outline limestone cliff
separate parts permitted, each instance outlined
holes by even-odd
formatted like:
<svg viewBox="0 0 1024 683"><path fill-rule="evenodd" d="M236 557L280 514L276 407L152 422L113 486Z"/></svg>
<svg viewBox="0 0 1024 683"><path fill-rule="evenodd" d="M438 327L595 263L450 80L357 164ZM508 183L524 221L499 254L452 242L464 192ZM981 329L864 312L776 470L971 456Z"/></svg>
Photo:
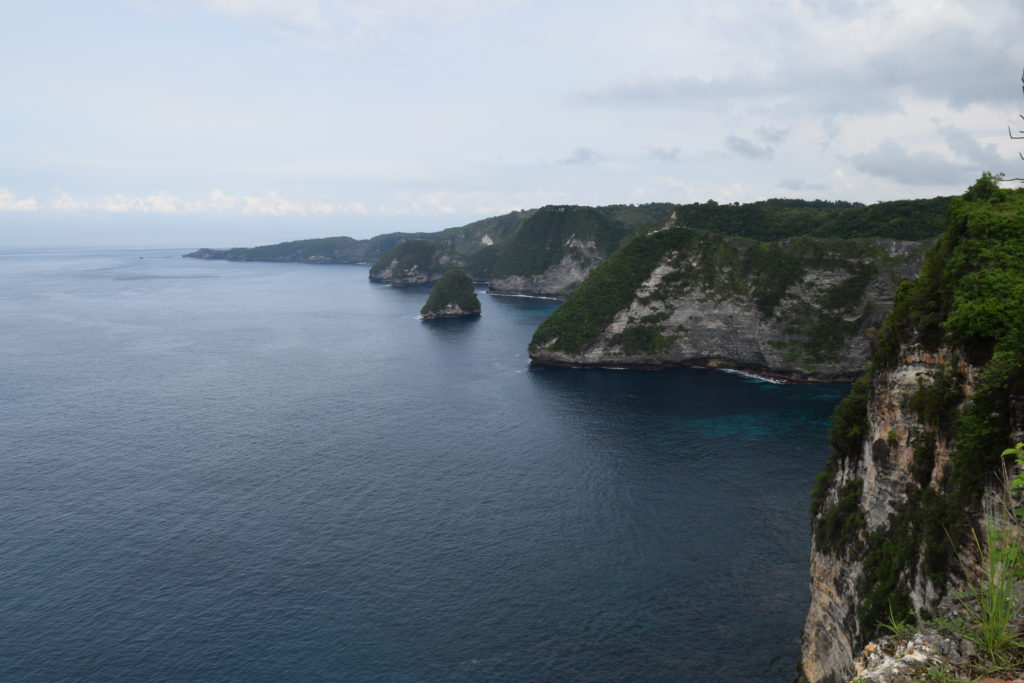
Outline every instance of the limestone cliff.
<svg viewBox="0 0 1024 683"><path fill-rule="evenodd" d="M848 681L852 676L854 656L890 617L928 616L941 599L973 573L972 531L981 525L983 497L998 483L1002 450L1021 438L1024 421L1024 198L1024 193L999 189L986 175L963 197L952 202L944 234L928 255L919 280L900 286L892 312L876 338L869 369L837 409L831 433L832 456L812 495L813 531L810 567L811 603L803 634L802 677L811 683Z"/></svg>
<svg viewBox="0 0 1024 683"><path fill-rule="evenodd" d="M529 348L535 363L577 366L657 367L693 364L732 367L801 379L850 380L862 373L869 350L868 333L880 325L900 281L917 275L926 243L877 238L848 240L825 238L797 237L769 243L675 227L670 223L660 230L634 239L604 264L538 330Z"/></svg>
<svg viewBox="0 0 1024 683"><path fill-rule="evenodd" d="M465 266L464 261L455 254L438 243L422 240L411 240L402 243L387 252L370 267L369 279L374 282L388 283L394 286L422 285L437 282L447 271Z"/></svg>
<svg viewBox="0 0 1024 683"><path fill-rule="evenodd" d="M637 227L618 220L610 210L616 207L547 206L537 211L504 246L492 272L489 290L494 293L565 296L584 280L594 268L611 254ZM663 222L671 207L664 205L664 214L658 216Z"/></svg>

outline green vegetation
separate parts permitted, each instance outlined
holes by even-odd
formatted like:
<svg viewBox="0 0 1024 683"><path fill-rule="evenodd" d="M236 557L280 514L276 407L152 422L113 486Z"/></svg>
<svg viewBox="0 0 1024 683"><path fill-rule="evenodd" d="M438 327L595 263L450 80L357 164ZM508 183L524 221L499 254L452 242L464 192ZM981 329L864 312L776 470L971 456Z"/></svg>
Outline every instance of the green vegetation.
<svg viewBox="0 0 1024 683"><path fill-rule="evenodd" d="M841 554L855 551L865 558L858 615L870 638L872 625L884 620L890 608L900 618L902 610L910 610L905 588L915 569L918 553L923 553L923 568L934 585L941 586L957 561L955 549L969 542L983 487L993 482L1003 462L999 455L1007 444L1014 402L1024 395L1024 221L1024 191L999 189L996 177L986 173L961 197L951 201L944 234L927 256L919 280L899 286L893 310L876 338L871 367L837 409L832 430L832 456L812 495L816 536L823 551ZM866 428L866 408L875 374L898 364L902 348L915 343L934 353L947 346L966 362L941 364L929 380L923 381L904 407L918 417L925 429L911 438L913 482L908 485L906 502L896 508L885 529L848 544L848 529L829 526L834 507L823 506L836 474L859 457ZM939 441L951 449L950 464L937 483L931 480ZM972 395L965 399L962 388L971 365L979 375Z"/></svg>
<svg viewBox="0 0 1024 683"><path fill-rule="evenodd" d="M224 258L232 260L285 261L318 260L344 260L357 241L349 237L330 237L326 238L293 241L250 248L237 248L226 250Z"/></svg>
<svg viewBox="0 0 1024 683"><path fill-rule="evenodd" d="M421 310L421 314L426 317L441 315L479 315L481 308L480 303L474 289L473 283L466 273L459 269L449 271L436 282L425 304ZM445 313L447 308L450 312L451 307L458 307L459 312L453 313Z"/></svg>
<svg viewBox="0 0 1024 683"><path fill-rule="evenodd" d="M681 206L676 209L679 225L724 234L742 236L762 241L773 241L795 236L835 237L840 238L881 237L905 240L926 240L940 234L950 198L939 197L931 199L882 202L868 206L849 202L811 201L791 199L772 199L746 204L719 204L713 201Z"/></svg>
<svg viewBox="0 0 1024 683"><path fill-rule="evenodd" d="M815 521L814 531L815 539L819 546L827 552L834 552L859 547L859 537L865 526L864 514L860 504L863 491L863 480L855 479L843 485L838 491L836 504L828 507Z"/></svg>
<svg viewBox="0 0 1024 683"><path fill-rule="evenodd" d="M610 323L618 312L629 305L639 287L667 252L688 249L699 235L696 231L681 229L673 229L654 233L632 240L623 246L615 255L602 263L584 280L559 308L539 326L530 345L531 352L550 342L555 350L578 353L588 348Z"/></svg>
<svg viewBox="0 0 1024 683"><path fill-rule="evenodd" d="M492 271L492 278L497 279L512 276L528 276L540 274L561 261L566 254L570 254L582 263L585 257L574 243L592 243L599 254L604 255L610 254L631 232L626 226L609 218L606 212L589 207L569 206L548 206L537 211L505 245Z"/></svg>
<svg viewBox="0 0 1024 683"><path fill-rule="evenodd" d="M443 268L439 261L439 257L445 248L436 243L423 240L410 240L397 245L379 258L370 268L370 277L373 278L389 267L391 268L391 278L397 280L413 276L416 271L430 279L435 279L430 276Z"/></svg>
<svg viewBox="0 0 1024 683"><path fill-rule="evenodd" d="M975 535L976 547L981 558L982 578L972 591L974 600L976 621L971 637L994 664L1004 666L1021 660L1023 652L1020 635L1010 627L1024 609L1024 588L1019 584L1024 575L1024 546L1022 542L1021 520L1008 508L990 512L985 523L984 543Z"/></svg>

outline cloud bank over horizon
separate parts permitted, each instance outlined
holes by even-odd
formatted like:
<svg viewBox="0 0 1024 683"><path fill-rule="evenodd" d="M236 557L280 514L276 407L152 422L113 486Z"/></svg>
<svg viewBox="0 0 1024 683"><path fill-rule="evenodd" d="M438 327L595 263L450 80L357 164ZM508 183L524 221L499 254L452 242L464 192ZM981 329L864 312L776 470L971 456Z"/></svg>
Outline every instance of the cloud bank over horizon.
<svg viewBox="0 0 1024 683"><path fill-rule="evenodd" d="M656 201L752 201L775 196L872 201L960 193L984 170L1019 175L1018 146L1005 135L1024 107L1019 84L1024 51L1015 34L1024 21L1024 6L992 0L859 0L841 5L814 0L702 3L665 0L543 3L538 0L182 0L116 0L102 8L67 0L47 0L10 7L0 28L0 55L10 67L5 90L11 106L0 111L0 245L30 216L46 216L52 241L60 240L60 224L80 216L169 216L231 226L230 239L243 239L246 220L288 218L296 239L314 222L334 221L337 234L363 234L391 216L435 230L456 222L554 203L591 205Z"/></svg>

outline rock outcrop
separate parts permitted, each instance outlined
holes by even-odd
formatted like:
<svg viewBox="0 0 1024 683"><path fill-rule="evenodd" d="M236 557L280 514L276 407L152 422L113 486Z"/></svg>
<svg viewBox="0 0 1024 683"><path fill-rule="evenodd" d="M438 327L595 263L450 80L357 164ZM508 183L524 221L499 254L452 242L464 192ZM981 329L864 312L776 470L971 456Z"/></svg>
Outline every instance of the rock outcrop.
<svg viewBox="0 0 1024 683"><path fill-rule="evenodd" d="M457 269L446 272L435 284L427 301L421 310L422 319L470 317L479 316L481 312L480 302L475 292L472 280L461 270Z"/></svg>
<svg viewBox="0 0 1024 683"><path fill-rule="evenodd" d="M813 530L810 567L811 603L803 634L801 674L810 683L840 683L854 675L854 658L887 621L933 615L941 599L977 575L975 533L984 525L984 500L1000 488L1001 452L1024 434L1024 238L1024 193L1000 190L987 175L963 197L952 202L944 235L929 253L918 281L900 286L891 314L876 337L870 367L837 409L831 433L832 456L815 489L812 502Z"/></svg>
<svg viewBox="0 0 1024 683"><path fill-rule="evenodd" d="M890 307L898 282L917 275L926 243L881 239L844 240L802 237L768 243L668 226L633 240L598 269L538 330L530 346L531 359L538 364L614 367L664 367L682 365L730 367L803 380L852 380L864 370L869 350L868 331L878 327Z"/></svg>

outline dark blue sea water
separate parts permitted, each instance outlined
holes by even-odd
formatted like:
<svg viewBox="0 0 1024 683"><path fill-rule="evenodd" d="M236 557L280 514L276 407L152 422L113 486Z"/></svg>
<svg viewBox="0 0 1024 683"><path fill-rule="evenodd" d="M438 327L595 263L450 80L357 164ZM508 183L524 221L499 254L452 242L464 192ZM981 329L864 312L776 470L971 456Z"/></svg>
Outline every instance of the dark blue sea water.
<svg viewBox="0 0 1024 683"><path fill-rule="evenodd" d="M421 322L416 316L428 292L370 284L365 267L213 262L180 259L181 251L0 252L0 680L247 681L791 681L807 602L808 492L826 457L826 425L843 386L778 386L720 372L691 369L656 373L530 368L525 349L534 329L558 304L551 301L483 296L480 320Z"/></svg>

